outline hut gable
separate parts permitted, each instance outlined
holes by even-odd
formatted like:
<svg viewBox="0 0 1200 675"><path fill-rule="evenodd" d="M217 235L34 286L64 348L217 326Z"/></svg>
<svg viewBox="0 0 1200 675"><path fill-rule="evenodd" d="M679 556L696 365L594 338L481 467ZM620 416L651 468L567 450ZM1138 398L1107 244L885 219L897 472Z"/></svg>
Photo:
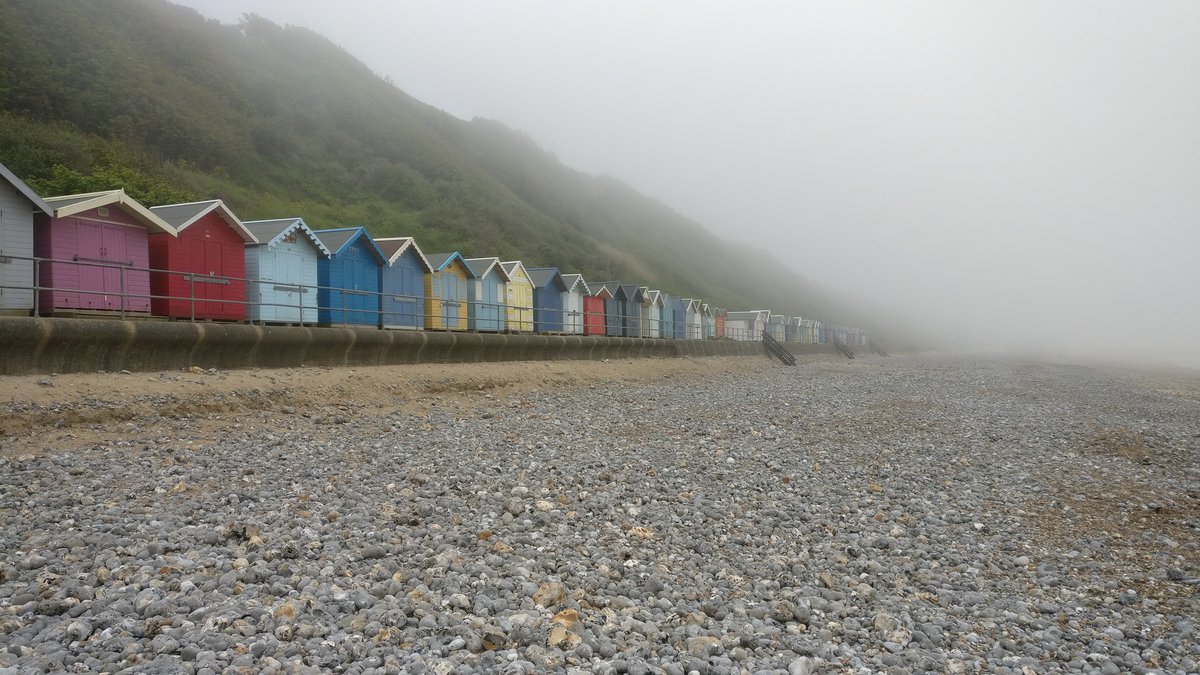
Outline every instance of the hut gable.
<svg viewBox="0 0 1200 675"><path fill-rule="evenodd" d="M180 234L190 226L202 221L209 213L214 213L229 225L242 239L246 243L258 243L255 235L233 213L221 199L152 207L151 211L175 228Z"/></svg>
<svg viewBox="0 0 1200 675"><path fill-rule="evenodd" d="M364 227L347 227L321 230L315 230L314 233L330 252L330 256L336 256L344 252L361 239L365 240L361 245L373 255L379 264L386 264L386 257L383 252L369 235Z"/></svg>
<svg viewBox="0 0 1200 675"><path fill-rule="evenodd" d="M34 212L39 212L44 214L48 214L52 211L47 203L23 181L18 177L2 163L0 163L0 179L27 201Z"/></svg>
<svg viewBox="0 0 1200 675"><path fill-rule="evenodd" d="M331 252L308 225L300 218L285 218L278 219L251 221L244 221L243 224L255 238L257 244L274 247L284 243L294 243L301 240L308 241L322 256L330 256Z"/></svg>
<svg viewBox="0 0 1200 675"><path fill-rule="evenodd" d="M128 217L121 224L138 224L149 232L163 232L174 236L178 234L175 228L125 193L123 189L113 190L45 198L45 203L53 209L52 217L56 219L74 217L95 220L113 217L109 209L116 208Z"/></svg>
<svg viewBox="0 0 1200 675"><path fill-rule="evenodd" d="M384 254L386 264L393 265L407 253L412 253L421 264L426 272L433 272L433 267L429 260L421 250L413 237L397 237L393 238L382 238L373 240Z"/></svg>
<svg viewBox="0 0 1200 675"><path fill-rule="evenodd" d="M563 280L567 287L567 292L577 292L583 295L592 295L590 288L584 279L581 274L562 274Z"/></svg>

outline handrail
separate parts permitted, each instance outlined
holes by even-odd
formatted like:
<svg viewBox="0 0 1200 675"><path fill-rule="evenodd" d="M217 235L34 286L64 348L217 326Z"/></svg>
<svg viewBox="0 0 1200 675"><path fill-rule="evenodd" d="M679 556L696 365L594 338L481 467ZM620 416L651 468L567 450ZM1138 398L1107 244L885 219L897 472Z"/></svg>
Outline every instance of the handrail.
<svg viewBox="0 0 1200 675"><path fill-rule="evenodd" d="M242 319L250 322L313 325L371 325L376 327L431 329L479 332L527 332L664 339L760 341L774 328L732 326L724 322L718 335L716 318L643 315L640 306L632 313L605 311L570 308L539 308L530 304L484 301L462 296L430 303L424 294L404 294L391 291L346 288L265 277L235 276L137 266L131 262L79 257L70 260L5 254L0 262L7 264L23 262L32 264L31 286L0 285L0 289L31 291L34 313L111 311L123 317L130 314L165 316L176 320L207 321L239 313L214 310L234 305L246 307ZM115 287L92 288L52 282L63 267L106 269L115 272ZM838 339L834 329L821 325L800 326L793 341L784 330L782 342L812 344ZM183 293L154 293L152 289L164 287L163 280L173 278L186 282ZM186 302L184 317L161 313L162 302ZM76 296L75 306L55 306L56 294ZM214 298L202 289L220 286L227 289ZM856 332L854 338L866 344L866 333ZM244 290L245 295L234 298L225 295ZM348 298L371 298L375 300L348 302ZM545 311L555 315L547 319Z"/></svg>

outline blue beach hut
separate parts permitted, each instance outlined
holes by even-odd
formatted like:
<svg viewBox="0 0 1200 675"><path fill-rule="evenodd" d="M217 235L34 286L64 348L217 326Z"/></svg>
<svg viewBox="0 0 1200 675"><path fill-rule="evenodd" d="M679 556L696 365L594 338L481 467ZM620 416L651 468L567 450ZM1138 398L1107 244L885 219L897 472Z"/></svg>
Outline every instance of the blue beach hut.
<svg viewBox="0 0 1200 675"><path fill-rule="evenodd" d="M247 319L252 322L316 324L319 320L318 311L319 261L330 256L331 252L300 217L242 222L258 241L245 244L245 270L247 281Z"/></svg>
<svg viewBox="0 0 1200 675"><path fill-rule="evenodd" d="M499 259L496 257L464 259L465 264L474 278L468 282L468 328L473 331L490 332L503 332L506 328L506 311L505 306L506 286L510 279Z"/></svg>
<svg viewBox="0 0 1200 675"><path fill-rule="evenodd" d="M385 262L380 269L382 327L392 329L423 329L425 325L425 277L433 272L430 263L412 237L374 239L376 244L385 256Z"/></svg>
<svg viewBox="0 0 1200 675"><path fill-rule="evenodd" d="M544 268L526 268L534 288L534 313L535 333L561 333L564 329L564 312L563 297L568 289L558 268L548 267Z"/></svg>
<svg viewBox="0 0 1200 675"><path fill-rule="evenodd" d="M332 254L318 261L318 323L331 326L348 324L378 326L380 322L380 268L387 260L364 227L348 227L314 231L314 234Z"/></svg>

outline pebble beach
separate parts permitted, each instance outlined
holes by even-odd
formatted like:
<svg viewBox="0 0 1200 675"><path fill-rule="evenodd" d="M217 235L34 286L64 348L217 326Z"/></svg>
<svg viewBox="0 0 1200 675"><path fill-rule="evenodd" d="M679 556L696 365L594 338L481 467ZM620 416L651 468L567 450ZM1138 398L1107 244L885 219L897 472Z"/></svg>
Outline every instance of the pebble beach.
<svg viewBox="0 0 1200 675"><path fill-rule="evenodd" d="M285 373L257 372L217 392L219 373L97 374L85 385L66 376L22 379L0 412L0 672L369 673L865 673L1194 673L1200 669L1200 372L1141 371L1005 359L928 355L844 360L809 358L793 369L756 358L527 366L539 379L509 386L506 376L456 365L453 373L358 386L341 371L311 373L332 388L306 395ZM136 381L153 390L122 394L120 383Z"/></svg>

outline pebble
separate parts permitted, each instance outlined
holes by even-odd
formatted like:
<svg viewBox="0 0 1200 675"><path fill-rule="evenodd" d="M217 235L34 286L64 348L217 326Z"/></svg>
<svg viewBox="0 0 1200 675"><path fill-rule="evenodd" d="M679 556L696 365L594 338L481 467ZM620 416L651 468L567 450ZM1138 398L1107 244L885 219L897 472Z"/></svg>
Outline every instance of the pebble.
<svg viewBox="0 0 1200 675"><path fill-rule="evenodd" d="M504 414L466 412L450 405L403 413L373 407L265 410L230 426L211 442L184 445L178 421L138 421L125 440L88 449L0 459L0 636L0 672L77 671L523 673L546 672L646 673L995 672L1186 672L1195 670L1193 570L1180 551L1192 545L1181 532L1139 533L1179 507L1171 495L1187 495L1200 434L1194 399L1117 371L965 357L924 356L817 363L756 373L714 372L710 381L663 381L493 393ZM1136 528L1071 522L1095 500L1124 500L1116 479L1138 482ZM1151 465L1097 449L1097 439L1117 428L1154 443ZM1156 559L1156 570L1134 570L1118 555L1125 545ZM1079 470L1089 493L1064 491L1064 480Z"/></svg>

